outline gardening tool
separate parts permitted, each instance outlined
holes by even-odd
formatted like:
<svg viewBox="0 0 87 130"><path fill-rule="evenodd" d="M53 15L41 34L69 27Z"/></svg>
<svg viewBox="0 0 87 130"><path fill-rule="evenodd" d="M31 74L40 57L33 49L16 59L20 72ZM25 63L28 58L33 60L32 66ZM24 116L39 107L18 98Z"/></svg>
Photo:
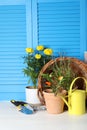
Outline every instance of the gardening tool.
<svg viewBox="0 0 87 130"><path fill-rule="evenodd" d="M42 111L46 110L46 107L43 105L38 105L28 104L27 102L21 101L11 100L10 102L15 105L17 109L21 112L25 114L33 114L37 111Z"/></svg>
<svg viewBox="0 0 87 130"><path fill-rule="evenodd" d="M34 112L33 108L27 103L22 101L19 101L11 100L11 103L14 104L19 111L26 114L33 114Z"/></svg>
<svg viewBox="0 0 87 130"><path fill-rule="evenodd" d="M81 115L85 113L86 111L86 102L85 104L86 100L87 84L87 80L83 77L79 77L75 78L72 82L70 86L70 89L68 93L68 103L67 100L65 98L61 96L64 101L68 107L69 114L74 115ZM84 80L86 88L85 90L76 89L72 89L73 86L76 80L80 79L80 78Z"/></svg>

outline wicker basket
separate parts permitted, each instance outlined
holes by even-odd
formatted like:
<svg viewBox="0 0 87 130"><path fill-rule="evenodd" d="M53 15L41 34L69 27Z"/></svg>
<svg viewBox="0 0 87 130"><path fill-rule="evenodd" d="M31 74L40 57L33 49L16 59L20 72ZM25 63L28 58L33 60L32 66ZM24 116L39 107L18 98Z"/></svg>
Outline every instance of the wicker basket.
<svg viewBox="0 0 87 130"><path fill-rule="evenodd" d="M71 62L70 61L71 65L70 63L71 68L77 75L81 77L85 77L87 80L87 64L86 64L82 61L79 60L79 59L68 57L64 57L64 60L70 60ZM45 64L43 68L42 68L38 77L38 96L40 100L41 103L44 104L45 104L45 101L43 95L44 86L43 83L41 76L42 73L46 73L48 68L48 67L53 65L55 61L54 60L50 60L47 64ZM62 58L56 58L56 60L58 63L61 59ZM78 83L80 83L80 85L83 84L81 79L81 81L80 82L80 79Z"/></svg>

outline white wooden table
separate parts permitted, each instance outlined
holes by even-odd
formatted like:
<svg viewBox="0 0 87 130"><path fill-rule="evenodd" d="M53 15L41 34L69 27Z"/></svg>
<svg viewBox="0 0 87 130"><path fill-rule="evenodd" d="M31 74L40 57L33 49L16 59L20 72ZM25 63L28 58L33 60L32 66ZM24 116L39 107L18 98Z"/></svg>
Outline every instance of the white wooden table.
<svg viewBox="0 0 87 130"><path fill-rule="evenodd" d="M47 111L39 111L34 114L30 115L27 115L22 113L18 111L14 105L7 101L1 101L0 104L0 130L87 130L87 114L86 114L79 116L72 116L67 113L69 112L65 112L61 114L56 115L52 114L48 114Z"/></svg>

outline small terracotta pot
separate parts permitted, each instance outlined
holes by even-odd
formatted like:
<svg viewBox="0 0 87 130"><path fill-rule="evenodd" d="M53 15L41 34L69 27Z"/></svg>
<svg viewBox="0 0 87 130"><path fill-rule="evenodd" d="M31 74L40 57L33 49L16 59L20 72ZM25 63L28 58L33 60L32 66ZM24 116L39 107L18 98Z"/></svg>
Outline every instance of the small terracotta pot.
<svg viewBox="0 0 87 130"><path fill-rule="evenodd" d="M54 93L47 92L49 91L47 90L45 91L43 91L44 99L45 99L45 103L48 113L53 114L58 114L63 112L64 108L64 102L60 96L55 96ZM66 95L65 89L64 92L61 93L61 95Z"/></svg>

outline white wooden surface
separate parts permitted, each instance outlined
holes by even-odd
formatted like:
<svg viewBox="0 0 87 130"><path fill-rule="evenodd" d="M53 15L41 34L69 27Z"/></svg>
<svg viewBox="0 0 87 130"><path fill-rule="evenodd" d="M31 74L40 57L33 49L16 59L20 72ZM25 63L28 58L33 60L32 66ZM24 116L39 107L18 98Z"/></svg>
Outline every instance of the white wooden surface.
<svg viewBox="0 0 87 130"><path fill-rule="evenodd" d="M39 111L34 114L30 115L27 115L22 113L18 111L14 105L9 102L3 101L4 102L0 102L0 130L87 130L87 114L86 114L79 116L72 116L67 113L69 112L65 112L61 114L55 115L46 113L48 112L46 111Z"/></svg>

